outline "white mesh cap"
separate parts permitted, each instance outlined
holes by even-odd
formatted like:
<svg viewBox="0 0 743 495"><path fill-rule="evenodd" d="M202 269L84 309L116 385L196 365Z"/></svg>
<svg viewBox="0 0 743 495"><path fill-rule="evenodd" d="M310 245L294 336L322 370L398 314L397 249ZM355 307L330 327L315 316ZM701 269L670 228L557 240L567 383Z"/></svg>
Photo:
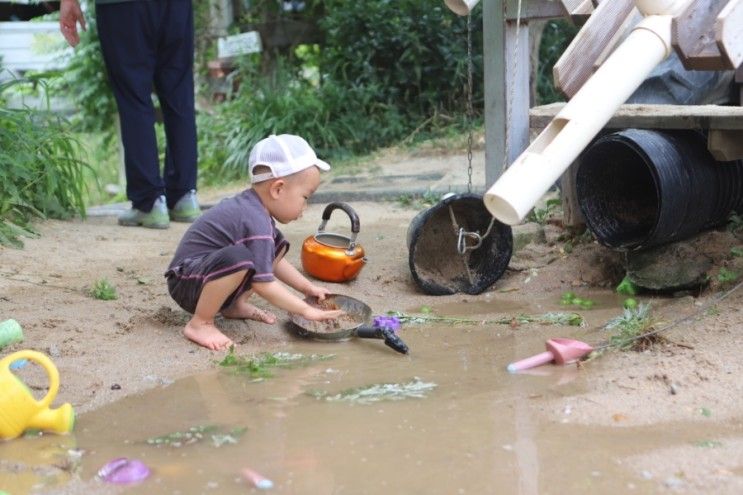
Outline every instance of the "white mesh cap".
<svg viewBox="0 0 743 495"><path fill-rule="evenodd" d="M315 153L306 140L296 135L284 134L280 135L272 135L258 142L251 151L249 158L249 167L252 184L275 178L287 176L301 171L313 166L317 167L324 171L330 170L329 164L317 158ZM254 175L254 168L261 165L271 168L271 172Z"/></svg>

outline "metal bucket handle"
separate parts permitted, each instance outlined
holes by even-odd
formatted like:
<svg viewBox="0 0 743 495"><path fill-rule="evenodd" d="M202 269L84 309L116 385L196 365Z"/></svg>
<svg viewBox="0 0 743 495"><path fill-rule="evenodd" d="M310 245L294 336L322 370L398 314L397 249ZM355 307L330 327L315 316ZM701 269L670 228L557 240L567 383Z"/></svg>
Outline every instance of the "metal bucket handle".
<svg viewBox="0 0 743 495"><path fill-rule="evenodd" d="M346 251L350 254L353 253L356 246L356 239L360 230L360 221L358 215L352 207L346 203L342 202L332 202L325 207L322 216L322 221L317 230L316 236L323 233L329 219L333 210L340 209L344 211L349 216L351 223L351 230L352 234L349 240L349 245Z"/></svg>

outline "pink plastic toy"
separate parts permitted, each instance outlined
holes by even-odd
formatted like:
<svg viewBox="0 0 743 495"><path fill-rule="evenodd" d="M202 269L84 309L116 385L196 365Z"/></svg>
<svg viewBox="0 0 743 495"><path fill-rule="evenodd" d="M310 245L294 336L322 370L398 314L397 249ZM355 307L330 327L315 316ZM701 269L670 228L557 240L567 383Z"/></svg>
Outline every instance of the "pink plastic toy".
<svg viewBox="0 0 743 495"><path fill-rule="evenodd" d="M273 488L274 485L272 481L259 473L247 467L242 469L241 473L246 480L251 483L257 488L261 490L267 490Z"/></svg>
<svg viewBox="0 0 743 495"><path fill-rule="evenodd" d="M564 364L575 361L581 357L591 352L594 349L588 344L577 340L562 338L556 338L547 340L546 345L547 351L507 365L507 371L511 372L515 372L549 363L553 361L557 364Z"/></svg>

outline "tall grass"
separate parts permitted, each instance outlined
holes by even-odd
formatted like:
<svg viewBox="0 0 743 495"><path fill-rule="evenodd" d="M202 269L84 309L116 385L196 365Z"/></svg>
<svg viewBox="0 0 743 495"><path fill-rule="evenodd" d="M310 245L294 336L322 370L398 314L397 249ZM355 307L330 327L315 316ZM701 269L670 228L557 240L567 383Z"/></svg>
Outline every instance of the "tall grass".
<svg viewBox="0 0 743 495"><path fill-rule="evenodd" d="M320 156L326 159L340 159L390 144L400 137L410 125L398 108L375 100L376 91L368 87L340 86L330 80L318 88L306 80L294 77L291 71L278 70L273 79L263 77L249 67L242 67L243 75L239 91L235 98L218 106L209 114L200 114L198 118L200 165L200 184L210 184L245 178L247 174L247 158L253 145L269 134L293 133L305 137Z"/></svg>
<svg viewBox="0 0 743 495"><path fill-rule="evenodd" d="M36 236L32 223L34 218L68 218L76 212L84 216L86 188L83 174L86 164L81 160L80 146L70 133L68 123L61 117L48 112L26 109L14 109L0 108L0 245L23 247L22 237ZM14 85L24 82L15 80L0 84L0 95Z"/></svg>

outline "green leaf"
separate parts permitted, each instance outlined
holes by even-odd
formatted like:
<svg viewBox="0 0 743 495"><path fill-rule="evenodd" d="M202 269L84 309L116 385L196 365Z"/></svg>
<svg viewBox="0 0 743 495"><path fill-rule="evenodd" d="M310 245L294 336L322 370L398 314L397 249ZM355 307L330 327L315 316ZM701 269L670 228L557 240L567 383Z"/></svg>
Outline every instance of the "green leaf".
<svg viewBox="0 0 743 495"><path fill-rule="evenodd" d="M632 296L637 294L637 288L634 284L629 278L630 277L626 276L625 277L616 288L616 292L620 294L628 295Z"/></svg>

